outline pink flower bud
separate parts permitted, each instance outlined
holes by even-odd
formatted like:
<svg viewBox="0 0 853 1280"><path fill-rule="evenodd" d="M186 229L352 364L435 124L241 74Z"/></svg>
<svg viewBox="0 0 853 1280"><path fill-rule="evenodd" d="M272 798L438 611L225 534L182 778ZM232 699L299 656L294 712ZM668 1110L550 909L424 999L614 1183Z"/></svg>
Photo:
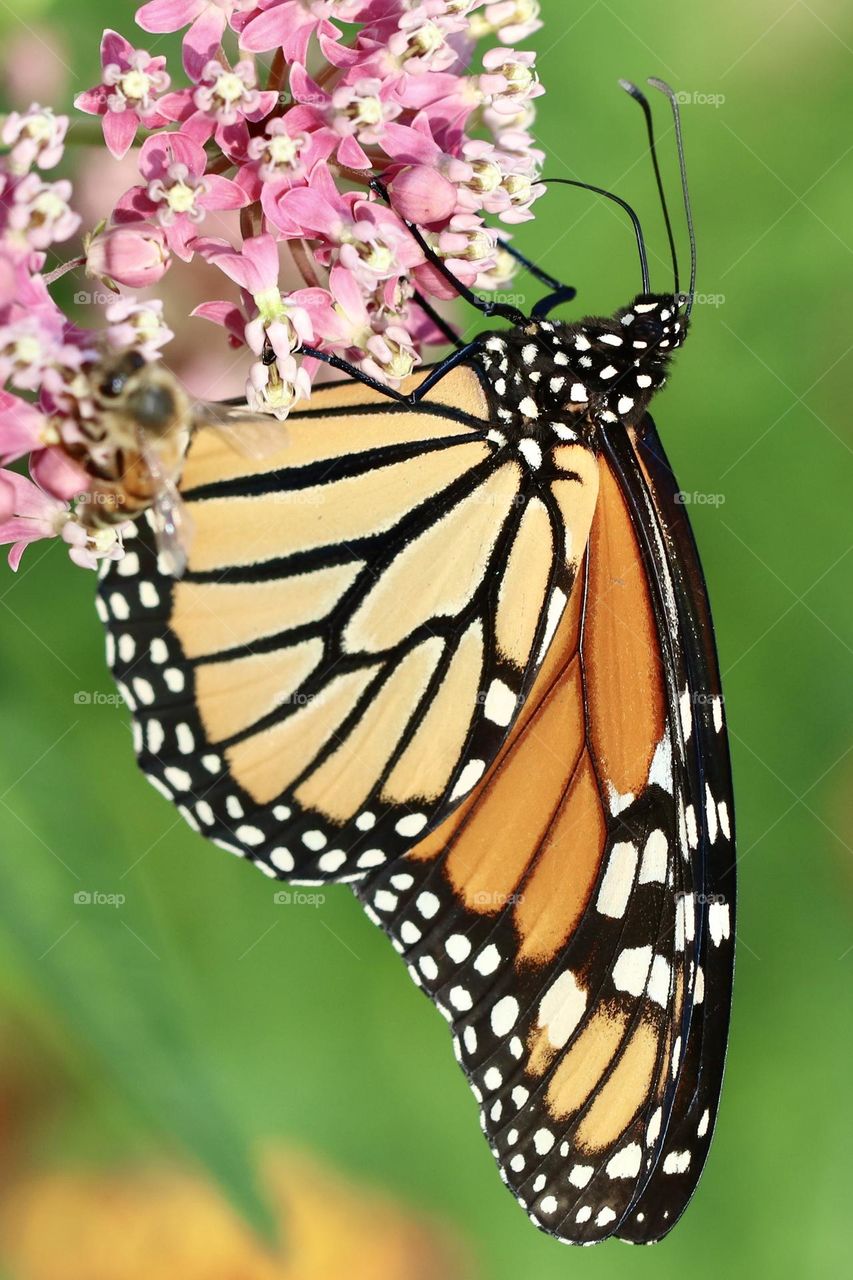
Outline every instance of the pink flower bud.
<svg viewBox="0 0 853 1280"><path fill-rule="evenodd" d="M170 257L164 234L159 228L140 223L137 227L132 225L109 228L91 240L88 247L86 263L88 274L134 288L145 288L159 283L170 265Z"/></svg>
<svg viewBox="0 0 853 1280"><path fill-rule="evenodd" d="M406 169L396 176L390 186L393 208L405 219L419 226L429 225L439 222L446 222L455 212L458 201L458 193L456 187L435 169L424 165L418 165Z"/></svg>

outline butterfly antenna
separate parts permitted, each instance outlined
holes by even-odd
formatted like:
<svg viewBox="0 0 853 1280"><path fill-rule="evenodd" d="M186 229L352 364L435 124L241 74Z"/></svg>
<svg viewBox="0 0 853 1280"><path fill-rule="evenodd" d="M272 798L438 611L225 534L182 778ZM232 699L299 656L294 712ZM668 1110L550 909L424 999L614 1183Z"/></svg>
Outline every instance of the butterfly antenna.
<svg viewBox="0 0 853 1280"><path fill-rule="evenodd" d="M687 311L687 317L689 318L695 299L697 263L696 238L687 172L680 107L674 89L666 82L657 78L650 78L648 83L668 98L672 108L676 137L685 211L690 241L691 264Z"/></svg>
<svg viewBox="0 0 853 1280"><path fill-rule="evenodd" d="M611 192L594 185L575 180L563 178L546 178L539 180L545 185L557 184L570 186L600 195L621 207L630 217L636 236L641 268L643 285L642 291L647 295L650 291L650 281L647 252L641 225L638 216L632 207L620 197Z"/></svg>
<svg viewBox="0 0 853 1280"><path fill-rule="evenodd" d="M619 86L635 100L642 108L645 118L651 157L668 239L674 275L674 292L677 296L680 291L680 276L678 259L672 222L661 172L652 112L647 98L637 85L625 79L619 79Z"/></svg>

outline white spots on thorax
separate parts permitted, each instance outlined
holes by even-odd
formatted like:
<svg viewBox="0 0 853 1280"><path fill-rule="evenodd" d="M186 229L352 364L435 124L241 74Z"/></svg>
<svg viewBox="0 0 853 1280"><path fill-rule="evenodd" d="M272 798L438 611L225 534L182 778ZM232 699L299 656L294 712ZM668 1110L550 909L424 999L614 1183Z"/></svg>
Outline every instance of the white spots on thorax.
<svg viewBox="0 0 853 1280"><path fill-rule="evenodd" d="M656 310L658 305L657 303L648 303L644 304L637 304L634 309L639 314L646 314Z"/></svg>
<svg viewBox="0 0 853 1280"><path fill-rule="evenodd" d="M512 1030L518 1018L520 1011L520 1007L516 998L508 995L502 998L492 1009L490 1019L491 1025L495 1035L499 1037L504 1037Z"/></svg>
<svg viewBox="0 0 853 1280"><path fill-rule="evenodd" d="M691 1160L691 1154L688 1150L679 1152L670 1152L666 1157L663 1163L663 1172L668 1175L673 1175L686 1173L689 1167Z"/></svg>
<svg viewBox="0 0 853 1280"><path fill-rule="evenodd" d="M533 420L539 419L539 409L532 397L526 396L521 401L519 405L519 411L524 417Z"/></svg>
<svg viewBox="0 0 853 1280"><path fill-rule="evenodd" d="M621 919L624 915L632 890L638 862L638 852L634 843L620 842L613 847L599 892L597 902L598 913L614 919Z"/></svg>
<svg viewBox="0 0 853 1280"><path fill-rule="evenodd" d="M619 347L623 345L623 339L617 335L613 334L602 334L598 340L602 343L616 347Z"/></svg>
<svg viewBox="0 0 853 1280"><path fill-rule="evenodd" d="M500 679L495 679L490 686L484 705L485 718L501 727L508 727L515 713L517 702L516 694Z"/></svg>
<svg viewBox="0 0 853 1280"><path fill-rule="evenodd" d="M554 359L555 364L561 367L568 366L570 362L568 356L564 352L560 351L555 354Z"/></svg>
<svg viewBox="0 0 853 1280"><path fill-rule="evenodd" d="M419 835L427 825L428 819L425 814L417 813L408 815L397 822L395 829L398 834L407 838L413 838Z"/></svg>
<svg viewBox="0 0 853 1280"><path fill-rule="evenodd" d="M617 412L621 415L629 414L634 407L635 402L633 398L624 396L619 399L617 406Z"/></svg>
<svg viewBox="0 0 853 1280"><path fill-rule="evenodd" d="M618 1152L611 1158L606 1167L607 1174L611 1179L634 1178L639 1174L642 1161L642 1149L638 1143L632 1143Z"/></svg>
<svg viewBox="0 0 853 1280"><path fill-rule="evenodd" d="M583 334L579 334L575 337L574 346L577 351L588 351L591 347L591 343Z"/></svg>
<svg viewBox="0 0 853 1280"><path fill-rule="evenodd" d="M504 340L496 336L491 336L486 342L485 346L486 350L498 353L502 353L506 348L506 344Z"/></svg>
<svg viewBox="0 0 853 1280"><path fill-rule="evenodd" d="M471 944L468 938L460 934L454 934L447 938L445 945L445 950L450 958L457 964L463 963L470 955L472 948Z"/></svg>
<svg viewBox="0 0 853 1280"><path fill-rule="evenodd" d="M653 384L653 380L649 375L641 374L636 376L636 383L639 388L644 390L650 388Z"/></svg>
<svg viewBox="0 0 853 1280"><path fill-rule="evenodd" d="M608 365L600 372L599 376L602 381L608 381L617 376L618 371L616 367L612 365Z"/></svg>
<svg viewBox="0 0 853 1280"><path fill-rule="evenodd" d="M552 423L551 428L558 439L565 441L576 441L578 438L577 432L563 424L559 423Z"/></svg>
<svg viewBox="0 0 853 1280"><path fill-rule="evenodd" d="M579 1024L586 1010L587 1004L587 993L580 985L574 973L567 970L559 976L544 995L539 1005L538 1018L539 1026L546 1029L550 1044L557 1049L564 1048Z"/></svg>
<svg viewBox="0 0 853 1280"><path fill-rule="evenodd" d="M486 436L488 440L500 447L505 447L507 443L507 440L505 435L495 429L490 429Z"/></svg>
<svg viewBox="0 0 853 1280"><path fill-rule="evenodd" d="M482 777L486 767L484 760L476 759L468 762L461 774L451 795L450 800L459 799L468 794Z"/></svg>
<svg viewBox="0 0 853 1280"><path fill-rule="evenodd" d="M507 390L507 386L505 378L502 377L494 383L494 392L500 397L505 397Z"/></svg>
<svg viewBox="0 0 853 1280"><path fill-rule="evenodd" d="M474 969L483 976L491 976L497 969L501 962L501 956L497 947L493 944L489 944L477 957L474 962Z"/></svg>
<svg viewBox="0 0 853 1280"><path fill-rule="evenodd" d="M650 945L636 948L626 948L620 953L613 970L613 982L616 989L636 997L640 996L646 987L652 961L652 949Z"/></svg>
<svg viewBox="0 0 853 1280"><path fill-rule="evenodd" d="M656 830L650 834L643 851L639 877L639 884L657 883L665 884L668 865L668 842L663 830Z"/></svg>
<svg viewBox="0 0 853 1280"><path fill-rule="evenodd" d="M517 449L533 471L541 468L543 460L542 450L539 444L535 441L529 438L525 438L520 441Z"/></svg>
<svg viewBox="0 0 853 1280"><path fill-rule="evenodd" d="M553 377L550 382L550 389L553 394L557 394L562 390L565 385L566 381L565 377Z"/></svg>
<svg viewBox="0 0 853 1280"><path fill-rule="evenodd" d="M575 403L588 403L589 395L587 388L581 383L576 383L571 386L570 395L571 401Z"/></svg>
<svg viewBox="0 0 853 1280"><path fill-rule="evenodd" d="M594 1173L594 1166L576 1165L570 1171L568 1177L569 1183L579 1189L585 1188L589 1183Z"/></svg>
<svg viewBox="0 0 853 1280"><path fill-rule="evenodd" d="M708 924L710 935L714 945L718 947L730 937L730 909L727 903L722 904L715 902L710 905L708 916Z"/></svg>
<svg viewBox="0 0 853 1280"><path fill-rule="evenodd" d="M522 350L522 358L525 364L529 366L534 364L539 350L538 346L534 343L529 343Z"/></svg>

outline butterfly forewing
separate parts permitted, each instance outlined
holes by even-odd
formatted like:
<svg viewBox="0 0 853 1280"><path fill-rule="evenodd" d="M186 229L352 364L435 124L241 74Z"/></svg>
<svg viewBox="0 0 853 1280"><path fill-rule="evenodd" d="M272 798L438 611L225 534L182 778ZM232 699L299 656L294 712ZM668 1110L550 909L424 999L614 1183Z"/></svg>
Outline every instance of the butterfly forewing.
<svg viewBox="0 0 853 1280"><path fill-rule="evenodd" d="M181 497L193 530L186 571L178 582L158 571L147 534L137 537L129 556L108 572L100 593L115 674L135 712L140 764L156 786L176 801L186 819L223 845L260 862L271 873L312 880L353 879L402 853L450 812L480 780L511 729L572 589L598 492L594 452L579 441L561 443L546 468L532 467L522 451L493 438L486 395L473 366L451 374L415 413L351 387L326 391L290 421L282 452L255 459L239 454L217 432L197 431L181 477Z"/></svg>

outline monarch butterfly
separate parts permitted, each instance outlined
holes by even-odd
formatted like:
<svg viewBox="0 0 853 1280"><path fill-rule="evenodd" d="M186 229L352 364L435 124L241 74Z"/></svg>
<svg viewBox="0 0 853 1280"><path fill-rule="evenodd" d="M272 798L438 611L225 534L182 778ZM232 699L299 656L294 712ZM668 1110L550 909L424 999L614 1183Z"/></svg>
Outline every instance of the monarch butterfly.
<svg viewBox="0 0 853 1280"><path fill-rule="evenodd" d="M507 330L486 333L395 395L361 377L325 387L289 420L287 446L264 459L241 457L213 432L194 434L178 485L194 534L183 579L160 572L152 535L141 530L125 559L107 567L98 595L111 665L132 711L140 766L194 828L272 876L302 883L348 882L452 1027L455 1051L481 1107L482 1125L503 1177L538 1227L568 1243L653 1242L669 1232L694 1192L710 1143L723 1073L733 969L734 835L727 739L710 613L697 552L671 469L647 409L686 333L695 291L695 247L677 101L668 86L653 80L672 100L691 244L691 288L683 295L647 100L626 84L644 108L676 272L672 294L650 293L644 241L634 212L644 291L611 318L564 324L547 319L553 297ZM501 312L460 288L481 310Z"/></svg>

